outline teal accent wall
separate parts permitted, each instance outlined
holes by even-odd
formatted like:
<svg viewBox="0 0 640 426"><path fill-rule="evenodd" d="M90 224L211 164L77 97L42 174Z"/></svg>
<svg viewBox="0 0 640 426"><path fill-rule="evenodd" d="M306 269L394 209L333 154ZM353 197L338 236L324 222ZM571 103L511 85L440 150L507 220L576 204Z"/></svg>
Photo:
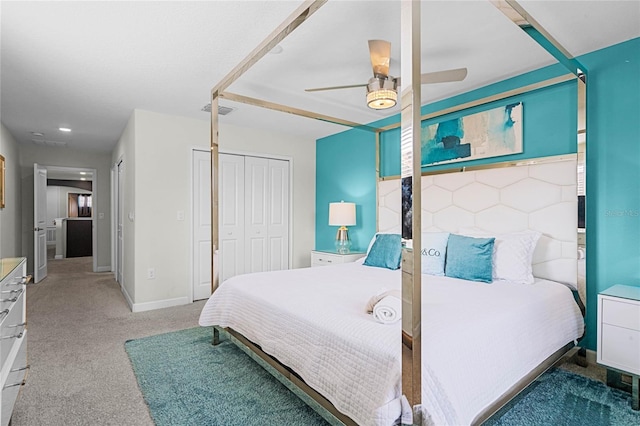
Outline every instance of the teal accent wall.
<svg viewBox="0 0 640 426"><path fill-rule="evenodd" d="M587 93L588 99L587 122L587 298L586 335L580 344L592 350L596 349L597 294L614 284L640 285L640 39L636 38L577 58L588 71ZM363 217L357 228L357 247L364 248L375 231L376 216L375 195L375 135L359 130L349 130L317 141L317 182L316 249L331 248L336 229L328 226L328 201L339 201L344 194L354 193L353 199L358 205L358 218ZM512 156L435 166L429 169L452 167L576 152L576 83L567 83L514 97L497 104L521 100L524 105L524 153ZM566 73L566 69L558 64L422 107L423 114L429 113ZM399 130L385 132L381 139L381 175L386 176L399 175ZM338 165L347 167L350 171L342 173L349 179L336 180L332 172ZM373 124L380 126L397 122L400 116L396 115ZM464 113L474 112L490 106L482 106Z"/></svg>
<svg viewBox="0 0 640 426"><path fill-rule="evenodd" d="M375 134L367 131L354 129L317 140L316 147L316 228L315 249L320 250L333 250L337 227L328 225L328 217L329 203L343 201L356 203L356 225L349 227L349 233L352 243L351 251L365 251L372 236L376 231L376 169Z"/></svg>
<svg viewBox="0 0 640 426"><path fill-rule="evenodd" d="M572 81L527 93L424 121L424 123L431 124L472 114L516 102L523 102L523 153L505 156L422 167L424 170L433 171L460 167L495 163L497 161L510 161L571 153L576 153L577 105L577 82ZM567 73L566 69L553 66L546 69L508 80L439 102L422 107L422 115L435 112L473 100L482 98ZM400 128L382 133L381 138L381 177L400 175Z"/></svg>
<svg viewBox="0 0 640 426"><path fill-rule="evenodd" d="M587 170L586 174L587 208L587 334L583 344L589 349L596 350L597 294L614 284L621 284L640 287L640 37L627 42L585 55L579 58L589 71L587 83Z"/></svg>

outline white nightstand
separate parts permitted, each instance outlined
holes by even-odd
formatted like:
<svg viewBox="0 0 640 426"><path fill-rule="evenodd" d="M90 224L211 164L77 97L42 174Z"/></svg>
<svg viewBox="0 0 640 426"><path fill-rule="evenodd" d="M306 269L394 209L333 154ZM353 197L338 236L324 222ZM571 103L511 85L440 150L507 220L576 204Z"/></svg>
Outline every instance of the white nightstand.
<svg viewBox="0 0 640 426"><path fill-rule="evenodd" d="M620 285L615 285L598 294L597 329L597 362L605 366L624 373L630 374L632 378L632 406L634 410L640 409L640 391L639 387L640 365L640 287L635 287Z"/></svg>
<svg viewBox="0 0 640 426"><path fill-rule="evenodd" d="M362 252L352 252L348 254L340 254L334 251L317 251L313 250L315 251L311 251L311 267L323 266L347 263L352 262L360 258L364 257L366 253Z"/></svg>

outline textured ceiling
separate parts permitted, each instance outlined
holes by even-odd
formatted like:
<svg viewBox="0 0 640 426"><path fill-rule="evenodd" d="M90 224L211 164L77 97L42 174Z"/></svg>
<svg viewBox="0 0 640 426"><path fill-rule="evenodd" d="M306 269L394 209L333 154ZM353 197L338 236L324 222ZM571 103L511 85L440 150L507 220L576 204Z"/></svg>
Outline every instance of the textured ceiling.
<svg viewBox="0 0 640 426"><path fill-rule="evenodd" d="M209 102L209 90L300 5L301 1L59 2L4 2L0 3L1 34L1 120L18 141L26 144L38 139L75 148L110 151L116 143L134 108L207 120L209 115L199 110ZM363 123L367 123L399 112L398 106L380 113L366 108L364 88L312 93L304 93L304 88L366 82L371 75L367 39L385 39L392 42L391 75L399 75L400 2L396 1L330 1L281 43L282 53L267 55L230 87L228 91ZM422 72L467 66L469 73L466 81L423 86L423 103L445 98L556 62L487 1L427 1L423 2ZM521 1L526 10L575 56L640 36L640 1ZM221 102L236 109L221 122L283 131L313 139L342 131L343 127L230 102ZM62 125L74 129L67 135L57 130ZM44 132L44 137L34 137L31 132Z"/></svg>

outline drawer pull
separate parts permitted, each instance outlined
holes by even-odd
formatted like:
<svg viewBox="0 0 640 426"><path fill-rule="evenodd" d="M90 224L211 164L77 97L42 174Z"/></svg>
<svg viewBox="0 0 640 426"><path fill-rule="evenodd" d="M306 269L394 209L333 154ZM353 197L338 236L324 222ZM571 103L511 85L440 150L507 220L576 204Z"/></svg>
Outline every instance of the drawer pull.
<svg viewBox="0 0 640 426"><path fill-rule="evenodd" d="M3 390L11 387L22 386L23 386L27 383L26 382L24 379L23 381L15 383L5 385L3 388Z"/></svg>
<svg viewBox="0 0 640 426"><path fill-rule="evenodd" d="M23 290L23 288L19 288L21 289L9 290L0 291L1 294L6 294L21 293Z"/></svg>
<svg viewBox="0 0 640 426"><path fill-rule="evenodd" d="M22 288L17 290L13 293L16 293L14 297L6 299L0 299L0 302L16 302L21 295L24 291L24 288Z"/></svg>
<svg viewBox="0 0 640 426"><path fill-rule="evenodd" d="M0 320L2 319L10 313L9 309L5 309L5 310L0 311Z"/></svg>
<svg viewBox="0 0 640 426"><path fill-rule="evenodd" d="M20 333L12 335L6 336L4 336L0 337L0 339L11 339L16 338L18 339L22 337L24 333L24 331L21 331Z"/></svg>
<svg viewBox="0 0 640 426"><path fill-rule="evenodd" d="M26 327L27 326L27 322L22 322L24 323L16 324L7 326L5 327L9 328Z"/></svg>
<svg viewBox="0 0 640 426"><path fill-rule="evenodd" d="M25 367L18 368L10 370L10 374L12 372L17 372L24 371L30 369L30 365L26 365Z"/></svg>

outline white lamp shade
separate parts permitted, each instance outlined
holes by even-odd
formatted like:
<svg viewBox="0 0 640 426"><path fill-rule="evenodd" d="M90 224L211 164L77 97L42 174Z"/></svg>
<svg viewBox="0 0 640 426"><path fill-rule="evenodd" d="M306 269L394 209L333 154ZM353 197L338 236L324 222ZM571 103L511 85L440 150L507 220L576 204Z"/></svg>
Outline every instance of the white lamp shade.
<svg viewBox="0 0 640 426"><path fill-rule="evenodd" d="M356 208L355 203L347 202L341 202L329 203L329 226L352 226L356 224Z"/></svg>

